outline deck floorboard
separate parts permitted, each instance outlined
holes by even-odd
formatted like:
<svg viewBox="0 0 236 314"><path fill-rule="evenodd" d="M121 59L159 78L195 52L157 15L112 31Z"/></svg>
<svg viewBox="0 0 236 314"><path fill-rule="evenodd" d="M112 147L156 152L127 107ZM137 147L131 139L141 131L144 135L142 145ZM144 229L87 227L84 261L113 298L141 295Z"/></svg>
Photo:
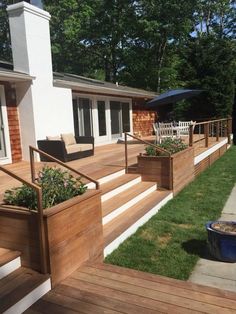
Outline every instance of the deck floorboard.
<svg viewBox="0 0 236 314"><path fill-rule="evenodd" d="M49 313L127 313L133 314L138 313L181 313L236 313L236 294L230 292L164 277L106 264L86 264L80 268L63 281L30 308L26 313L46 313L46 308Z"/></svg>

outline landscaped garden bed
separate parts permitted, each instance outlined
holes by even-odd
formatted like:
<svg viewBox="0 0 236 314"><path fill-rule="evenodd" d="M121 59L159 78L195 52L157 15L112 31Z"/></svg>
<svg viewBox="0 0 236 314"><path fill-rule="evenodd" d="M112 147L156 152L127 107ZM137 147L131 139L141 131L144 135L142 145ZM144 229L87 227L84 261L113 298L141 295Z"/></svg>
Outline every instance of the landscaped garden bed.
<svg viewBox="0 0 236 314"><path fill-rule="evenodd" d="M236 153L236 147L232 147L218 160L209 168L201 174L172 200L167 203L152 219L143 226L132 236L127 240L116 250L106 258L106 262L117 265L162 275L184 280L188 279L198 259L206 254L207 248L207 234L205 228L206 221L214 221L219 217L226 201L236 181L236 165L235 161Z"/></svg>

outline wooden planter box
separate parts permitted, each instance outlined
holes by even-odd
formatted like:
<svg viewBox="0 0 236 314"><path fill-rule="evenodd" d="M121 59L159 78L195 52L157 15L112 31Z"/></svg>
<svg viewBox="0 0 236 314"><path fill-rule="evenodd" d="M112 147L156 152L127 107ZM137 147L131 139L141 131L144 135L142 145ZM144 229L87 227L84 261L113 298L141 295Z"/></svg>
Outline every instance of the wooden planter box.
<svg viewBox="0 0 236 314"><path fill-rule="evenodd" d="M148 156L144 154L138 156L138 173L140 173L143 181L148 181L157 182L158 186L164 188L168 189L173 190L175 194L179 192L182 188L194 179L194 151L192 147L186 149L168 157L169 156Z"/></svg>
<svg viewBox="0 0 236 314"><path fill-rule="evenodd" d="M44 220L48 266L49 271L51 275L53 285L65 278L86 261L91 260L103 260L103 234L101 204L101 199L100 192L96 190L88 190L85 194L78 196L48 209L44 209ZM40 270L39 242L38 235L37 218L35 213L4 206L0 210L0 247L16 250L22 252L22 262L23 266L30 267L36 270Z"/></svg>

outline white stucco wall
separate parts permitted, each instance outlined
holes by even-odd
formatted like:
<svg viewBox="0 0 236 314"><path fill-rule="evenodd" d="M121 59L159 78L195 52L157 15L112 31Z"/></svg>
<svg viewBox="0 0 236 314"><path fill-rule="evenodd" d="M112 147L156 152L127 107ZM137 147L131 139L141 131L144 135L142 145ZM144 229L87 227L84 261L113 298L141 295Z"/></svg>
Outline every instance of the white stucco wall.
<svg viewBox="0 0 236 314"><path fill-rule="evenodd" d="M72 98L72 93L70 89L53 87L53 79L49 23L50 17L49 13L25 2L21 2L8 7L13 56L14 70L27 73L34 77L32 84L26 83L17 84L16 90L19 107L19 116L20 122L23 159L28 159L28 145L37 146L37 140L45 138L48 135L58 135L62 133L74 133Z"/></svg>

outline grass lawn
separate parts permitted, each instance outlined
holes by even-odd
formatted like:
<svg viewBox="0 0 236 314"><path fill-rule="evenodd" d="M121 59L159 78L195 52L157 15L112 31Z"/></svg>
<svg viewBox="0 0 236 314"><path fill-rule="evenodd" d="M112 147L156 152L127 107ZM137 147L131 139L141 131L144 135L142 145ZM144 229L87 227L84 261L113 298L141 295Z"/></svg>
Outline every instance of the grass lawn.
<svg viewBox="0 0 236 314"><path fill-rule="evenodd" d="M236 146L231 148L218 160L209 168L201 174L172 200L167 203L154 217L143 226L139 228L137 232L120 245L119 248L106 258L105 262L117 265L184 280L188 279L199 257L204 256L206 249L207 234L205 230L205 222L218 219L226 201L236 181Z"/></svg>

